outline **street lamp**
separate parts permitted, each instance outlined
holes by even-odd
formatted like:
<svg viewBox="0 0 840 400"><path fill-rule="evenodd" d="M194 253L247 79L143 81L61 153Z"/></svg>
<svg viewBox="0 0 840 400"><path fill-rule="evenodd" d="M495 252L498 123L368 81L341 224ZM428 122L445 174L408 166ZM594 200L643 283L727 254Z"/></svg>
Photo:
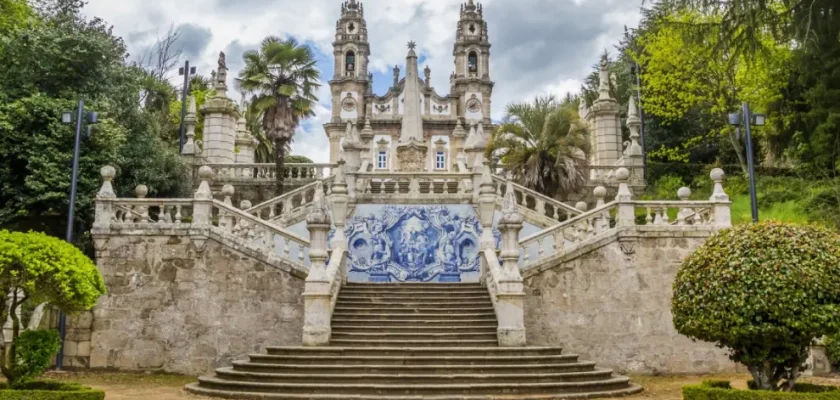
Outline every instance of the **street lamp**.
<svg viewBox="0 0 840 400"><path fill-rule="evenodd" d="M73 239L75 204L77 195L77 179L79 164L80 145L82 133L82 127L83 121L88 123L86 138L90 136L90 125L98 123L98 114L95 112L84 112L84 100L80 100L76 112L75 120L76 126L72 167L71 186L66 235L66 241L71 244ZM64 342L66 331L66 315L62 312L59 317L59 327L61 342L61 347L56 359L56 369L59 370L63 368ZM73 122L74 117L72 112L64 112L61 119L62 123L69 124Z"/></svg>
<svg viewBox="0 0 840 400"><path fill-rule="evenodd" d="M743 123L745 127L746 145L751 203L752 219L755 224L759 221L756 186L755 179L754 154L752 142L751 125L760 126L766 125L766 115L760 114L752 114L749 107L748 103L743 102L742 113L735 113L729 114L729 124L737 127L738 132L737 135L740 139L740 127Z"/></svg>
<svg viewBox="0 0 840 400"><path fill-rule="evenodd" d="M180 144L179 149L179 153L182 153L185 142L185 119L187 111L187 97L189 93L189 85L191 76L196 74L196 68L194 67L190 68L189 61L186 61L185 66L179 69L179 75L184 77L184 81L182 99L181 119L179 140Z"/></svg>

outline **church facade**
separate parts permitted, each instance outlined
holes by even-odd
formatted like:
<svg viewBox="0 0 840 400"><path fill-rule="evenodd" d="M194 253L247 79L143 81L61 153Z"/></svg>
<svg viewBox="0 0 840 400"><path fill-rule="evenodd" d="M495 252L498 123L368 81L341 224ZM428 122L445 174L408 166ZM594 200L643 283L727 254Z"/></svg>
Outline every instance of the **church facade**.
<svg viewBox="0 0 840 400"><path fill-rule="evenodd" d="M482 6L471 1L462 5L453 52L455 68L450 76L448 93L442 94L435 90L431 81L431 70L426 66L421 77L414 43L410 43L404 74L401 79L401 66L394 67L393 82L388 92L380 95L373 92L373 74L368 70L371 51L363 5L355 0L349 0L342 5L341 16L336 25L334 74L330 83L332 102L332 116L325 129L330 141L330 162L335 163L342 158L343 150L348 147L361 149L360 167L367 160L368 171L393 172L455 172L456 162L460 154L468 166L476 158L469 153L483 146L490 131L491 99L494 85L490 73L490 47L487 23L484 19Z"/></svg>

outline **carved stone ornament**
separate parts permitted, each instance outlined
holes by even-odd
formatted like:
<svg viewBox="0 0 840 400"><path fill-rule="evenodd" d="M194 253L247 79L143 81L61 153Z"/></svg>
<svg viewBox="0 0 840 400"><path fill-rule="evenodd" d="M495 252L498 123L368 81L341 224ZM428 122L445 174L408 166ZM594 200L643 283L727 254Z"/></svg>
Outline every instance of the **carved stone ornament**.
<svg viewBox="0 0 840 400"><path fill-rule="evenodd" d="M449 111L449 105L434 105L433 108L433 110L439 113L441 113Z"/></svg>
<svg viewBox="0 0 840 400"><path fill-rule="evenodd" d="M474 93L472 96L467 102L466 106L468 111L472 113L477 113L481 111L482 103L477 97Z"/></svg>
<svg viewBox="0 0 840 400"><path fill-rule="evenodd" d="M356 100L353 97L351 93L347 93L347 95L342 101L341 106L344 111L351 112L356 110L357 104Z"/></svg>
<svg viewBox="0 0 840 400"><path fill-rule="evenodd" d="M376 107L377 111L381 113L390 112L391 110L391 106L390 104L386 105L382 104L377 104Z"/></svg>
<svg viewBox="0 0 840 400"><path fill-rule="evenodd" d="M636 242L634 241L621 241L620 240L619 245L622 251L625 255L632 255L636 253Z"/></svg>

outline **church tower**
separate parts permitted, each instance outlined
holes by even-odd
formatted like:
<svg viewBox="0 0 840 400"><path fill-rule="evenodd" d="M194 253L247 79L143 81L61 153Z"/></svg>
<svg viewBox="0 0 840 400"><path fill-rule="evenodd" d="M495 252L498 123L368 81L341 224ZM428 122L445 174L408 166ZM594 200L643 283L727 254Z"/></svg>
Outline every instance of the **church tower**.
<svg viewBox="0 0 840 400"><path fill-rule="evenodd" d="M494 84L490 78L490 65L489 61L491 45L489 41L487 22L483 19L483 8L481 4L477 4L472 0L462 5L460 18L458 24L454 49L455 65L455 71L452 77L452 95L459 97L458 116L466 121L469 126L480 122L490 124L491 97Z"/></svg>
<svg viewBox="0 0 840 400"><path fill-rule="evenodd" d="M364 17L364 5L358 0L348 0L341 5L341 16L336 25L336 34L334 44L334 75L330 83L332 99L332 113L331 122L340 127L345 126L348 121L356 124L364 121L364 96L370 90L371 80L368 70L370 53L370 49L367 26ZM328 132L331 144L331 154L335 155L339 153L339 142L343 135L344 129L335 129ZM330 159L334 163L338 159Z"/></svg>

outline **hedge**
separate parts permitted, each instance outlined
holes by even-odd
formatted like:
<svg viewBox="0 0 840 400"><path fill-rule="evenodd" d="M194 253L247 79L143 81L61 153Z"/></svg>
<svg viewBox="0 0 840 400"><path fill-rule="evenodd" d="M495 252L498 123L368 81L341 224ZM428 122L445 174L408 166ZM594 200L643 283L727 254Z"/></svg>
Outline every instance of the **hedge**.
<svg viewBox="0 0 840 400"><path fill-rule="evenodd" d="M34 381L21 385L21 389L11 391L5 383L0 384L0 400L105 400L105 393L102 391L94 390L76 383L68 383L53 381Z"/></svg>
<svg viewBox="0 0 840 400"><path fill-rule="evenodd" d="M796 384L793 392L778 392L754 390L743 390L725 389L729 382L719 381L705 382L701 385L696 385L684 386L682 389L684 400L840 400L840 387L825 386L821 386L810 384Z"/></svg>

